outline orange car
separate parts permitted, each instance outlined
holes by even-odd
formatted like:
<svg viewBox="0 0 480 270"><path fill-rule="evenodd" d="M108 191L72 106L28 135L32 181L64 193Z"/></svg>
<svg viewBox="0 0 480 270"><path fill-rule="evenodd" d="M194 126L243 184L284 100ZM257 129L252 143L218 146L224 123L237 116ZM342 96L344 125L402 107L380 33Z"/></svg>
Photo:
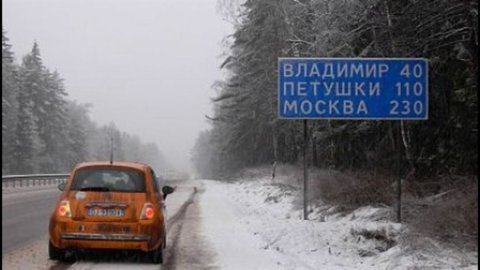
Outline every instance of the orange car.
<svg viewBox="0 0 480 270"><path fill-rule="evenodd" d="M166 211L164 200L174 189L169 186L164 186L161 193L158 187L155 174L151 167L145 164L130 162L88 162L77 165L73 170L65 184L60 184L59 189L63 191L52 213L49 226L49 258L55 260L65 260L66 250L73 251L80 249L107 249L140 250L148 253L153 263L163 263L162 252L166 244Z"/></svg>

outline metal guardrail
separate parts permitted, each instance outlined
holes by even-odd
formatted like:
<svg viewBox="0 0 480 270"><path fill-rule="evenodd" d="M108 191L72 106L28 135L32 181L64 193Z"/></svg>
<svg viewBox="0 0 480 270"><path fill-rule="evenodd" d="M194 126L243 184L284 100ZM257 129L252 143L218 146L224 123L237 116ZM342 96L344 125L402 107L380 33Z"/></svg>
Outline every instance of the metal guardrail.
<svg viewBox="0 0 480 270"><path fill-rule="evenodd" d="M8 175L2 176L2 188L15 187L41 186L45 186L49 185L58 184L65 182L69 175L70 174L33 174L29 175Z"/></svg>

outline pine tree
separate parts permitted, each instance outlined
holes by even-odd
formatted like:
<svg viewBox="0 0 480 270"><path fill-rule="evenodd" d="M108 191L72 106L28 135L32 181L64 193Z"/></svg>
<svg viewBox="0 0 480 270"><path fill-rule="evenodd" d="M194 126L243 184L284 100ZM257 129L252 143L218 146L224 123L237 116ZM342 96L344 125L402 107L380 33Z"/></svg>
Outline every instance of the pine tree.
<svg viewBox="0 0 480 270"><path fill-rule="evenodd" d="M277 142L278 134L278 127L276 119L276 64L277 58L283 55L282 48L286 34L282 8L285 1L266 1L250 0L245 2L244 6L247 12L233 37L234 41L231 47L231 54L221 66L230 71L230 77L225 81L216 83L219 94L214 100L215 104L213 127L212 138L216 145L215 150L221 161L220 170L225 172L232 171L247 166L252 166L270 162L279 158Z"/></svg>
<svg viewBox="0 0 480 270"><path fill-rule="evenodd" d="M11 157L13 155L15 140L14 132L16 124L17 111L18 107L17 103L18 85L18 77L17 67L14 62L14 56L7 38L5 30L2 27L2 174L9 174L12 170L12 166L14 163Z"/></svg>
<svg viewBox="0 0 480 270"><path fill-rule="evenodd" d="M68 171L78 163L91 159L91 154L92 150L95 146L90 135L95 133L96 126L90 119L88 116L88 112L89 106L86 104L79 104L74 101L69 101L67 104L67 124L66 131L67 135L66 140L67 147L57 155L59 158L63 158L62 166L64 171Z"/></svg>
<svg viewBox="0 0 480 270"><path fill-rule="evenodd" d="M42 93L38 93L34 102L37 115L37 125L39 138L43 146L39 154L41 168L46 172L55 172L59 170L63 160L61 156L62 149L65 149L68 144L66 136L67 125L66 112L66 102L65 98L66 94L62 80L56 71L52 73L44 68L43 81Z"/></svg>
<svg viewBox="0 0 480 270"><path fill-rule="evenodd" d="M246 0L242 6L243 10L238 12L234 5L222 3L227 8L223 14L239 17L227 19L235 23L235 32L228 56L221 67L228 71L228 78L213 85L218 94L214 99L214 115L206 118L211 120L212 130L198 138L197 145L208 142L212 148L212 168L216 168L219 174L228 173L250 166L268 163L273 159L285 162L296 162L302 139L301 127L294 121L277 121L276 110L276 69L278 57L420 57L429 59L429 120L398 123L382 121L311 121L312 152L314 165L321 167L332 166L339 169L383 169L387 172L393 169L396 152L402 153L402 166L407 174L412 168L422 175L433 175L449 173L468 173L475 174L478 168L478 91L477 87L478 57L478 0L453 1L443 0L412 1L402 0L398 1L356 0L347 1L327 0L268 1ZM201 157L196 147L194 159ZM400 128L398 133L393 127L398 124ZM398 137L402 145L395 145ZM200 166L201 160L193 161Z"/></svg>
<svg viewBox="0 0 480 270"><path fill-rule="evenodd" d="M35 109L34 96L41 92L42 82L42 75L43 69L39 52L38 45L35 42L32 50L33 51L24 57L20 69L20 81L19 92L17 98L19 108L17 122L15 131L16 139L13 156L16 164L15 173L35 173L38 168L37 157L39 147L39 143L36 124L37 116Z"/></svg>
<svg viewBox="0 0 480 270"><path fill-rule="evenodd" d="M192 148L191 159L196 171L200 177L205 178L211 178L215 176L216 170L215 166L218 165L214 161L215 156L214 153L213 144L211 141L211 130L201 131L196 141L194 147Z"/></svg>

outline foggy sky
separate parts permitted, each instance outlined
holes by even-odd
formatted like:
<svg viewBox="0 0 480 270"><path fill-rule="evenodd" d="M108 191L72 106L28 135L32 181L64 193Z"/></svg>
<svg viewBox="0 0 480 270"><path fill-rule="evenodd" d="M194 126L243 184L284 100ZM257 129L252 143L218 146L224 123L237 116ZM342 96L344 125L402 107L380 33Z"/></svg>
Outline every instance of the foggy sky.
<svg viewBox="0 0 480 270"><path fill-rule="evenodd" d="M223 60L221 56L225 49L222 45L222 39L233 32L231 25L224 21L217 12L217 0L2 0L2 24L19 64L24 55L30 52L34 41L38 42L44 65L51 70L57 70L65 80L65 86L71 100L92 104L90 116L93 121L99 124L107 124L113 121L119 130L140 136L143 142L155 142L172 165L180 170L188 170L191 149L199 131L208 128L204 115L212 112L210 98L215 95L211 87L214 81L222 78L222 73L218 68Z"/></svg>

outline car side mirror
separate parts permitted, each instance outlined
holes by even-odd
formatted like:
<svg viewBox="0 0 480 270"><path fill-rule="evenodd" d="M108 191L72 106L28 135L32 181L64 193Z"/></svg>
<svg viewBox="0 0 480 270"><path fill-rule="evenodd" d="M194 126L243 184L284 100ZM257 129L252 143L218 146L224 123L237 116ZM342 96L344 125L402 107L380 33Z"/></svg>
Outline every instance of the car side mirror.
<svg viewBox="0 0 480 270"><path fill-rule="evenodd" d="M64 191L65 185L65 183L61 182L63 183L60 183L57 187L60 191Z"/></svg>
<svg viewBox="0 0 480 270"><path fill-rule="evenodd" d="M167 185L162 187L163 199L166 199L167 195L173 193L175 189L172 187Z"/></svg>

